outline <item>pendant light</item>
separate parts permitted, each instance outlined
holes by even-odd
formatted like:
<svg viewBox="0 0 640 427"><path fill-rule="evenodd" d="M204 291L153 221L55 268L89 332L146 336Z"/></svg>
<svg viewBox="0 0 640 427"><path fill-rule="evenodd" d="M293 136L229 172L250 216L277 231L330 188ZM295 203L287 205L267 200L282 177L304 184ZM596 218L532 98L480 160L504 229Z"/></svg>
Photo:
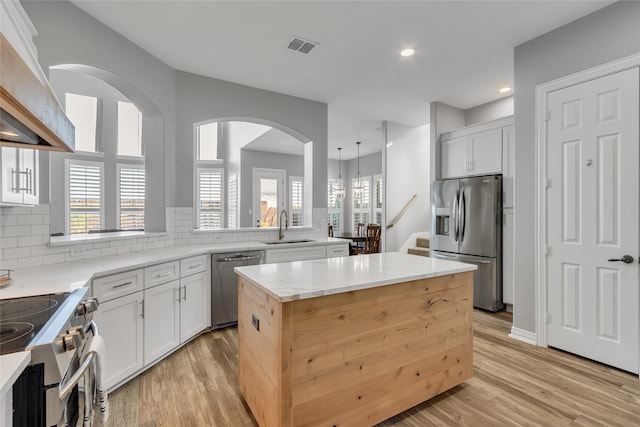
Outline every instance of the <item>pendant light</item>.
<svg viewBox="0 0 640 427"><path fill-rule="evenodd" d="M354 199L360 202L363 195L364 188L359 168L359 147L361 143L360 141L357 141L357 172L354 179L353 186L353 191Z"/></svg>
<svg viewBox="0 0 640 427"><path fill-rule="evenodd" d="M341 175L341 153L342 147L338 147L339 155L339 174L337 180L337 184L335 190L335 198L336 204L343 201L345 197L345 187L343 179Z"/></svg>

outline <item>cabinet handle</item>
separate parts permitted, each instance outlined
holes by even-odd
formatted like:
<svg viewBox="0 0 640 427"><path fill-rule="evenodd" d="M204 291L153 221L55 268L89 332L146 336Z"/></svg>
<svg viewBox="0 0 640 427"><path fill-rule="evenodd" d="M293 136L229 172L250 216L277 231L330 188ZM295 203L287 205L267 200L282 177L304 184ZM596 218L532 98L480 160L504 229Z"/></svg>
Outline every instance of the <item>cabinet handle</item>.
<svg viewBox="0 0 640 427"><path fill-rule="evenodd" d="M171 271L167 271L167 272L161 274L157 274L156 277L157 278L159 278L167 276L173 273Z"/></svg>
<svg viewBox="0 0 640 427"><path fill-rule="evenodd" d="M181 300L181 288L179 285L177 289L178 295L177 301L180 302Z"/></svg>
<svg viewBox="0 0 640 427"><path fill-rule="evenodd" d="M32 193L32 169L27 169L24 171L18 171L12 168L12 192L16 192L25 191L30 194ZM22 175L26 176L26 186L23 187L21 184L21 179Z"/></svg>
<svg viewBox="0 0 640 427"><path fill-rule="evenodd" d="M183 286L183 301L187 301L187 288L186 286L187 285Z"/></svg>
<svg viewBox="0 0 640 427"><path fill-rule="evenodd" d="M126 286L132 284L132 281L129 281L121 284L115 285L113 287L114 289Z"/></svg>
<svg viewBox="0 0 640 427"><path fill-rule="evenodd" d="M141 312L140 316L143 320L144 319L145 313L145 307L144 303L145 301L143 300L140 302L141 306Z"/></svg>
<svg viewBox="0 0 640 427"><path fill-rule="evenodd" d="M474 167L474 163L473 161L469 161L469 171L473 171Z"/></svg>

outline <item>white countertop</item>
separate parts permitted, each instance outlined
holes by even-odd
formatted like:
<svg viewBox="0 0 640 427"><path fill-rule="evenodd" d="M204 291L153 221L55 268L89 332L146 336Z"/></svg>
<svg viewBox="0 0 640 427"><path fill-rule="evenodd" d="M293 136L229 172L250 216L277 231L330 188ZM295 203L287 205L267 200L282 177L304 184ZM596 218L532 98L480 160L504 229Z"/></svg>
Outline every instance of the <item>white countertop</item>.
<svg viewBox="0 0 640 427"><path fill-rule="evenodd" d="M386 253L290 262L240 267L235 268L236 273L256 283L266 292L281 302L285 302L371 288L386 285L476 270L477 266L463 263L394 252Z"/></svg>
<svg viewBox="0 0 640 427"><path fill-rule="evenodd" d="M24 369L29 363L31 359L31 354L28 350L23 352L11 353L0 357L0 399L8 392L10 392L13 385Z"/></svg>
<svg viewBox="0 0 640 427"><path fill-rule="evenodd" d="M348 240L327 237L315 239L311 242L268 245L262 242L238 242L202 245L194 245L174 246L129 253L124 255L114 255L20 270L12 273L13 284L0 288L0 299L13 298L51 293L70 292L78 288L88 285L93 278L112 274L192 256L211 253L222 253L232 251L258 250L348 243Z"/></svg>

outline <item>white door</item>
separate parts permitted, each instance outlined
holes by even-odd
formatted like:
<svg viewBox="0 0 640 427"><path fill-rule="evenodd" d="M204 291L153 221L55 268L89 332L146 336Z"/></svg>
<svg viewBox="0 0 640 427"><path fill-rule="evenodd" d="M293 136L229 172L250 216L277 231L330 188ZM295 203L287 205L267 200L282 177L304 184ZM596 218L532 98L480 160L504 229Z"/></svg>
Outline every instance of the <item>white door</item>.
<svg viewBox="0 0 640 427"><path fill-rule="evenodd" d="M550 93L548 97L548 149L547 158L549 185L547 193L548 219L547 239L549 246L547 287L548 303L548 344L631 372L638 373L638 336L639 174L639 71L635 68ZM626 254L634 258L632 263L608 260L621 259Z"/></svg>
<svg viewBox="0 0 640 427"><path fill-rule="evenodd" d="M254 209L253 216L254 224L264 227L279 227L279 222L280 213L285 207L285 188L286 170L273 169L253 168L253 201Z"/></svg>

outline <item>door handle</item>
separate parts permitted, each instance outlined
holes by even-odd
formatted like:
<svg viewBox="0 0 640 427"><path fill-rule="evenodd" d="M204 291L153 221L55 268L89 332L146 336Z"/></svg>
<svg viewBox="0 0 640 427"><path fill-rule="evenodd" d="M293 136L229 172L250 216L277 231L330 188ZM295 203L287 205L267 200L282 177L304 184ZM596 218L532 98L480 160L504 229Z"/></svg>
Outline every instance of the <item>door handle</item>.
<svg viewBox="0 0 640 427"><path fill-rule="evenodd" d="M628 255L623 255L622 258L618 259L608 259L609 262L616 262L621 261L628 264L633 262L634 260L634 258L632 256Z"/></svg>
<svg viewBox="0 0 640 427"><path fill-rule="evenodd" d="M459 198L458 219L459 223L458 227L459 237L459 242L462 242L464 238L465 227L466 223L466 217L465 213L466 207L465 196L464 192L461 192Z"/></svg>

